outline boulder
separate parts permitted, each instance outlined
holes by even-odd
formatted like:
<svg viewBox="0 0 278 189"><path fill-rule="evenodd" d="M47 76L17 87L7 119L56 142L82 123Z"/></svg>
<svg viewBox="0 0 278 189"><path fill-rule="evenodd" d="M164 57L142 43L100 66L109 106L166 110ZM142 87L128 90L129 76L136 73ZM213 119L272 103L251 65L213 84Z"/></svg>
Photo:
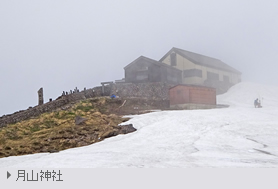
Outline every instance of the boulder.
<svg viewBox="0 0 278 189"><path fill-rule="evenodd" d="M76 116L75 119L75 124L77 125L81 125L88 119L84 118L80 117L81 116Z"/></svg>

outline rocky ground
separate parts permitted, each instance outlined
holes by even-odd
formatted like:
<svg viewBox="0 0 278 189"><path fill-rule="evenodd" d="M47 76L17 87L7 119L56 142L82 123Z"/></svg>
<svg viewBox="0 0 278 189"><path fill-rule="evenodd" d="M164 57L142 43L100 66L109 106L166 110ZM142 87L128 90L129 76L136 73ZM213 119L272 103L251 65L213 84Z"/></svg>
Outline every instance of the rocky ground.
<svg viewBox="0 0 278 189"><path fill-rule="evenodd" d="M87 145L104 140L106 138L135 131L132 125L118 126L119 124L128 120L127 118L122 118L121 113L136 113L137 109L133 107L127 107L126 100L101 97L89 99L74 104L70 104L62 108L50 113L45 113L37 117L0 128L0 158L4 157L45 152L56 152L70 148L78 147ZM121 109L125 106L125 110L121 112Z"/></svg>

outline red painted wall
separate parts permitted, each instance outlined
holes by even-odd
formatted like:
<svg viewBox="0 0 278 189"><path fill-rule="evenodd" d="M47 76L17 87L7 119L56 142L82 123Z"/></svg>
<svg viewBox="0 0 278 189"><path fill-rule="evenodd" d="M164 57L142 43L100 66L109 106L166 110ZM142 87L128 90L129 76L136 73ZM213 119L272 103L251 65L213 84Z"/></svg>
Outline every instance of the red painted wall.
<svg viewBox="0 0 278 189"><path fill-rule="evenodd" d="M169 89L169 95L170 105L183 104L190 103L199 104L203 104L216 105L216 90L217 89L204 87L194 86L178 85Z"/></svg>

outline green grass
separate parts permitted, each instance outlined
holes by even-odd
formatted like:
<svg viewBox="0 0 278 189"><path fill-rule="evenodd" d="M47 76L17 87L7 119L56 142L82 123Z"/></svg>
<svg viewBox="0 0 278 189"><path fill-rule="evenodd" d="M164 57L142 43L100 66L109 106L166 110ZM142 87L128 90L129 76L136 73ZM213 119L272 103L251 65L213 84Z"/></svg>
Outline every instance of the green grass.
<svg viewBox="0 0 278 189"><path fill-rule="evenodd" d="M47 120L42 123L48 128L54 127L56 124L54 120Z"/></svg>
<svg viewBox="0 0 278 189"><path fill-rule="evenodd" d="M40 125L37 123L36 123L30 127L30 131L33 133L34 132L36 132L40 130Z"/></svg>
<svg viewBox="0 0 278 189"><path fill-rule="evenodd" d="M74 109L76 110L80 110L84 112L88 112L93 109L94 109L94 107L90 105L85 106L79 105Z"/></svg>

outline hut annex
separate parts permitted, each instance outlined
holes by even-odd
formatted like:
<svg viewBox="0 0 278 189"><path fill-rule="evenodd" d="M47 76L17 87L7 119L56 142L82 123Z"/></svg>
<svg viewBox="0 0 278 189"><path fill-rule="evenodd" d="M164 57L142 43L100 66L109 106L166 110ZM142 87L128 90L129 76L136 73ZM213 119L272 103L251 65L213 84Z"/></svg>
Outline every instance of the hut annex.
<svg viewBox="0 0 278 189"><path fill-rule="evenodd" d="M169 89L169 94L170 108L173 109L198 109L215 108L216 106L216 89L202 86L186 85L180 84L182 85L177 85Z"/></svg>

